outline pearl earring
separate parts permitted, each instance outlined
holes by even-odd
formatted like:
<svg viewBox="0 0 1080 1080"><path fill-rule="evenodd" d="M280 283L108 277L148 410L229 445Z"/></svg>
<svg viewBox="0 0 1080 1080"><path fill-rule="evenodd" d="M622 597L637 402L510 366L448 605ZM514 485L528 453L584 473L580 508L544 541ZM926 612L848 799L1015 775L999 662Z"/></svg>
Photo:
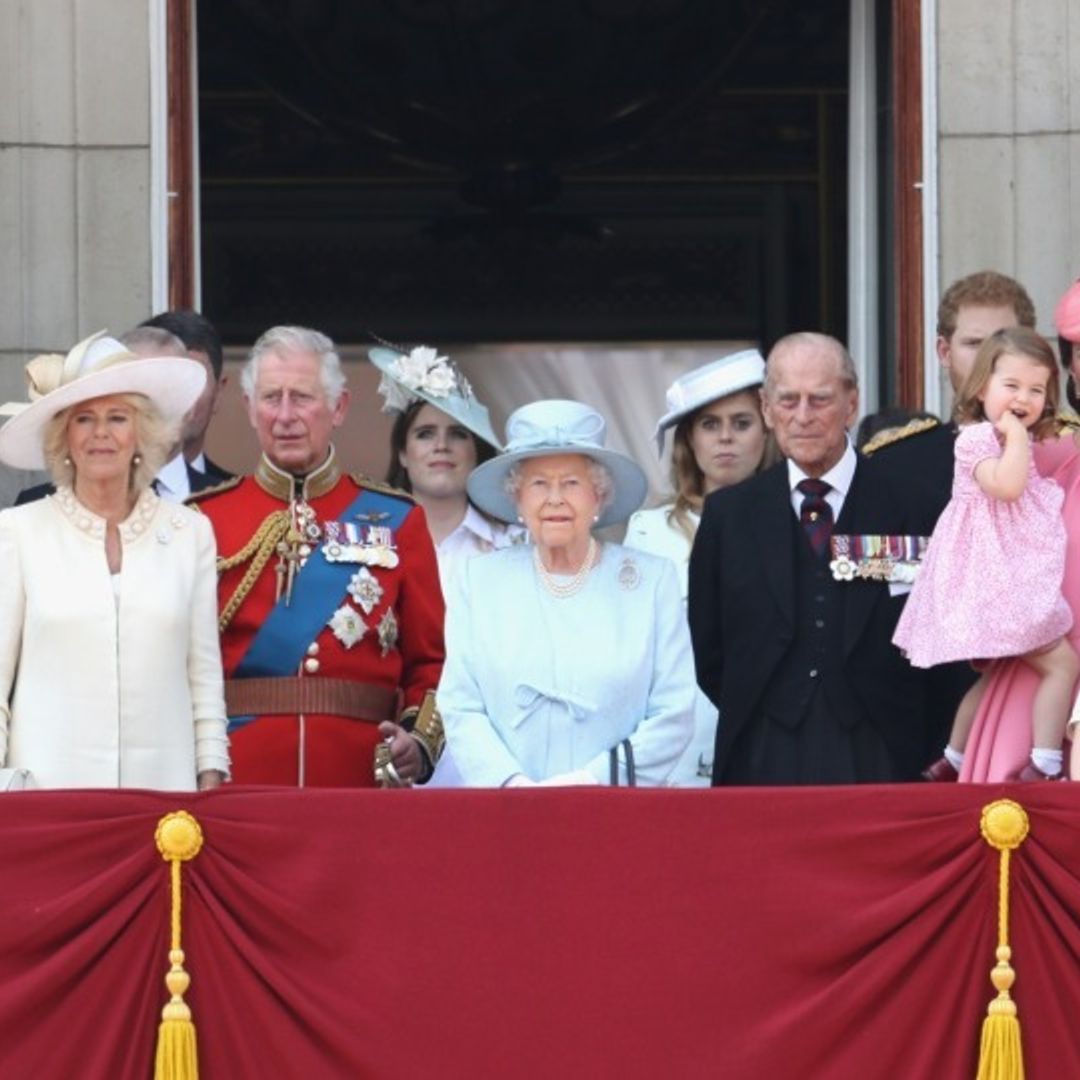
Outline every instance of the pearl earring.
<svg viewBox="0 0 1080 1080"><path fill-rule="evenodd" d="M63 459L63 464L67 467L71 467L72 463L70 456L65 455Z"/></svg>
<svg viewBox="0 0 1080 1080"><path fill-rule="evenodd" d="M132 464L136 466L142 463L142 458L140 454L134 453L132 460Z"/></svg>

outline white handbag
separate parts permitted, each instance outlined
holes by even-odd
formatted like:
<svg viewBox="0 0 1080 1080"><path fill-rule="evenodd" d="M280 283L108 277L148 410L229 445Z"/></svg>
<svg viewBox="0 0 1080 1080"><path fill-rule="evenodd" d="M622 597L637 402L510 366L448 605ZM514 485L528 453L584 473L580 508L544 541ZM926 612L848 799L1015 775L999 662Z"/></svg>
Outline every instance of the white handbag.
<svg viewBox="0 0 1080 1080"><path fill-rule="evenodd" d="M35 787L32 775L28 769L6 767L0 769L0 793L29 789Z"/></svg>

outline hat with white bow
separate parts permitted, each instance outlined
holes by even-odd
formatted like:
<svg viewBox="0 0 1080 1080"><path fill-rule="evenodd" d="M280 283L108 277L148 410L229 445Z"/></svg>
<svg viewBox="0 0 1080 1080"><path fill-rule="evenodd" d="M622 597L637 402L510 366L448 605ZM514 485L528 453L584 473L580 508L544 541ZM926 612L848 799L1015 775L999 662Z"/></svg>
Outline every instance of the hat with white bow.
<svg viewBox="0 0 1080 1080"><path fill-rule="evenodd" d="M659 454L663 452L665 431L687 415L708 404L735 393L762 385L765 377L765 362L758 350L750 349L733 353L683 374L670 385L666 393L667 413L657 422L656 437Z"/></svg>
<svg viewBox="0 0 1080 1080"><path fill-rule="evenodd" d="M515 521L517 509L506 483L511 468L520 461L555 455L582 455L603 465L610 471L613 481L612 498L601 514L597 525L601 527L622 521L641 505L647 492L647 479L642 469L626 455L603 447L606 425L602 416L594 409L582 403L568 400L541 400L520 407L511 414L506 424L506 447L499 455L476 468L468 478L468 495L473 503L488 514L507 522Z"/></svg>
<svg viewBox="0 0 1080 1080"><path fill-rule="evenodd" d="M167 421L179 421L197 400L205 385L207 372L199 362L183 357L139 358L102 330L74 346L66 355L42 354L31 360L25 367L29 401L8 403L0 407L0 416L10 417L0 428L0 460L12 467L26 469L44 469L43 441L46 424L60 412L76 404L103 396L134 393L146 396Z"/></svg>

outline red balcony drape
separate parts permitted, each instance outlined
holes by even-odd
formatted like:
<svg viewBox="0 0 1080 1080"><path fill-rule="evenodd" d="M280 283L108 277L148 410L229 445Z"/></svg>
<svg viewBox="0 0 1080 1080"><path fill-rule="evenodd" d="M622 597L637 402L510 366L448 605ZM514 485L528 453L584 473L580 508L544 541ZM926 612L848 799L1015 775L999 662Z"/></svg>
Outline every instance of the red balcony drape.
<svg viewBox="0 0 1080 1080"><path fill-rule="evenodd" d="M413 792L234 789L190 797L146 792L33 792L0 797L0 1076L148 1078L167 967L169 895L167 866L154 845L155 824L168 811L187 808L202 823L204 851L184 867L183 939L203 1078L461 1077L964 1078L973 1076L996 941L998 855L978 836L981 808L1003 794L1021 801L1031 817L1031 835L1012 859L1011 932L1027 1073L1030 1079L1080 1075L1080 784L1012 786L908 786L805 790Z"/></svg>

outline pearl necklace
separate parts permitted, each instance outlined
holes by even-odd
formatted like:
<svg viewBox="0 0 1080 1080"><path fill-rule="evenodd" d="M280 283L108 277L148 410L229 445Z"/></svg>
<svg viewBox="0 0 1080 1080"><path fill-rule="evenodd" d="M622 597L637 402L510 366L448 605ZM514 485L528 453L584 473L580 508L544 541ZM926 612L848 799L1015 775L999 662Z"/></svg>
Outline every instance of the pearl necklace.
<svg viewBox="0 0 1080 1080"><path fill-rule="evenodd" d="M586 554L581 566L567 582L559 581L546 568L540 555L538 546L533 548L533 559L537 574L544 587L555 597L562 598L573 596L583 588L587 581L588 575L596 563L599 547L595 539L590 536Z"/></svg>

